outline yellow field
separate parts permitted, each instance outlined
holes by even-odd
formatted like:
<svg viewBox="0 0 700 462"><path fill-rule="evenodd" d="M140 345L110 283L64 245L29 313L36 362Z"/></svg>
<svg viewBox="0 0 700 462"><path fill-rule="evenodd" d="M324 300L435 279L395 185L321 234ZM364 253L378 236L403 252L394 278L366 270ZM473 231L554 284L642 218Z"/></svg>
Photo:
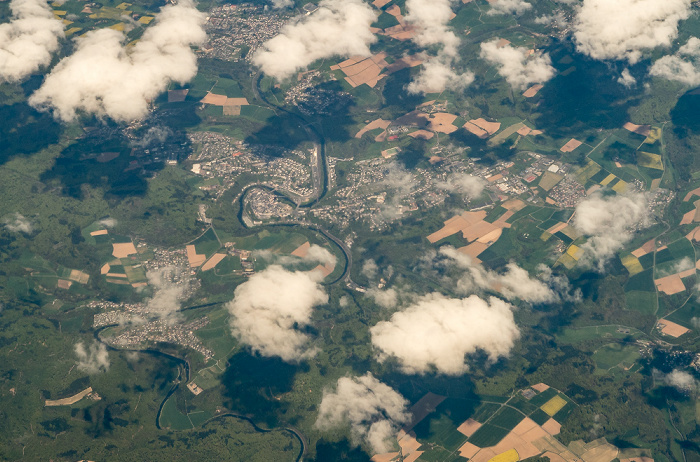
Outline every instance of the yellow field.
<svg viewBox="0 0 700 462"><path fill-rule="evenodd" d="M559 258L557 262L561 264L567 268L568 269L572 269L576 266L577 262L578 261L566 253Z"/></svg>
<svg viewBox="0 0 700 462"><path fill-rule="evenodd" d="M572 244L567 250L566 253L568 255L577 261L582 256L584 252L581 248L577 246Z"/></svg>
<svg viewBox="0 0 700 462"><path fill-rule="evenodd" d="M652 127L648 136L645 140L644 143L648 144L652 144L661 138L662 130L660 127Z"/></svg>
<svg viewBox="0 0 700 462"><path fill-rule="evenodd" d="M661 155L640 151L638 154L638 164L643 167L655 169L664 171L664 168Z"/></svg>
<svg viewBox="0 0 700 462"><path fill-rule="evenodd" d="M609 174L606 178L601 181L600 184L602 186L606 186L613 181L616 177L614 174Z"/></svg>
<svg viewBox="0 0 700 462"><path fill-rule="evenodd" d="M552 234L545 231L541 236L540 238L541 240L546 242L550 237L551 239Z"/></svg>
<svg viewBox="0 0 700 462"><path fill-rule="evenodd" d="M613 186L612 187L613 190L618 193L623 193L627 191L628 185L625 181L621 180L620 180Z"/></svg>
<svg viewBox="0 0 700 462"><path fill-rule="evenodd" d="M489 460L489 462L518 462L520 459L518 452L514 449L511 449L494 457Z"/></svg>
<svg viewBox="0 0 700 462"><path fill-rule="evenodd" d="M542 410L549 415L553 416L564 407L567 403L563 398L557 395L548 401L548 402L541 406L541 410Z"/></svg>
<svg viewBox="0 0 700 462"><path fill-rule="evenodd" d="M565 177L563 175L554 173L552 172L546 171L542 176L538 185L543 189L548 192Z"/></svg>
<svg viewBox="0 0 700 462"><path fill-rule="evenodd" d="M573 227L569 225L560 230L562 233L573 240L577 239L581 236L579 232Z"/></svg>
<svg viewBox="0 0 700 462"><path fill-rule="evenodd" d="M625 256L621 258L623 264L631 275L637 274L643 271L643 267L636 256L630 254Z"/></svg>
<svg viewBox="0 0 700 462"><path fill-rule="evenodd" d="M585 183L587 181L601 170L601 166L593 161L589 161L589 163L576 172L576 174L581 182L581 183Z"/></svg>

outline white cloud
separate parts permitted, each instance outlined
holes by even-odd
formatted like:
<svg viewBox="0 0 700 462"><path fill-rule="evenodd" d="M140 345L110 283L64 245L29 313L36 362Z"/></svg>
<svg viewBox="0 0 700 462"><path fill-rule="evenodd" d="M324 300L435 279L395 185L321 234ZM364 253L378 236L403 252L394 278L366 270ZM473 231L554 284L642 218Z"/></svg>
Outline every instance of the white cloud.
<svg viewBox="0 0 700 462"><path fill-rule="evenodd" d="M290 272L278 265L273 265L254 275L235 289L233 300L226 305L232 316L231 321L232 332L238 340L250 346L253 350L264 356L278 356L286 361L296 361L311 357L316 354L316 349L308 347L310 337L299 330L310 323L313 307L328 302L328 296L320 285L318 272Z"/></svg>
<svg viewBox="0 0 700 462"><path fill-rule="evenodd" d="M493 3L491 3L491 7L487 13L488 15L507 14L511 14L520 15L529 10L532 9L532 5L528 3L523 0L497 0Z"/></svg>
<svg viewBox="0 0 700 462"><path fill-rule="evenodd" d="M660 46L669 47L678 34L678 25L680 21L689 18L691 9L691 0L584 0L577 13L574 23L574 35L578 51L598 60L626 60L633 64L639 61L643 51L653 49Z"/></svg>
<svg viewBox="0 0 700 462"><path fill-rule="evenodd" d="M379 271L378 265L374 259L366 259L363 263L361 270L361 274L365 276L367 279L371 280L376 279Z"/></svg>
<svg viewBox="0 0 700 462"><path fill-rule="evenodd" d="M622 72L620 76L617 80L617 82L624 86L628 88L630 88L636 85L637 81L631 74L629 70L630 69L625 68Z"/></svg>
<svg viewBox="0 0 700 462"><path fill-rule="evenodd" d="M173 131L169 127L163 126L151 126L147 131L140 139L134 141L132 145L143 147L147 147L153 144L159 144L163 143L167 140L173 136Z"/></svg>
<svg viewBox="0 0 700 462"><path fill-rule="evenodd" d="M646 227L650 224L647 208L647 200L645 195L641 193L632 193L625 195L603 196L599 194L592 195L582 201L576 206L573 224L576 229L590 237L582 247L586 254L578 261L585 264L597 264L598 270L603 271L605 263L631 239L635 230Z"/></svg>
<svg viewBox="0 0 700 462"><path fill-rule="evenodd" d="M176 321L177 314L181 307L181 300L189 285L189 281L183 277L182 271L178 268L170 266L147 272L148 283L154 290L153 295L150 299L146 301L146 311L151 315L170 321Z"/></svg>
<svg viewBox="0 0 700 462"><path fill-rule="evenodd" d="M513 47L509 45L498 47L498 40L491 41L482 43L480 57L494 65L498 68L498 72L514 89L523 89L533 83L542 83L551 79L555 75L555 70L551 64L551 59L548 54L537 51L528 57L528 49L523 47Z"/></svg>
<svg viewBox="0 0 700 462"><path fill-rule="evenodd" d="M451 19L453 12L451 6L454 0L406 0L406 6L407 14L404 19L415 26L417 31L413 41L420 46L425 47L433 45L441 45L441 52L448 56L453 57L457 55L460 40L457 36L447 25Z"/></svg>
<svg viewBox="0 0 700 462"><path fill-rule="evenodd" d="M297 267L301 264L312 263L318 263L322 265L335 265L337 261L336 257L327 249L316 244L312 244L307 250L306 254L302 257L287 255L281 255L268 250L257 250L252 253L256 258L260 258L274 263L280 265L291 268Z"/></svg>
<svg viewBox="0 0 700 462"><path fill-rule="evenodd" d="M12 232L22 232L26 234L30 234L33 230L33 227L30 221L20 213L15 213L9 217L7 217L2 221L7 229Z"/></svg>
<svg viewBox="0 0 700 462"><path fill-rule="evenodd" d="M437 57L430 57L423 63L419 74L407 87L407 91L414 94L421 93L439 93L446 90L461 91L475 81L474 73L467 71L459 75L452 67L453 59L442 56Z"/></svg>
<svg viewBox="0 0 700 462"><path fill-rule="evenodd" d="M549 15L545 15L537 18L533 21L537 24L546 25L550 25L562 29L566 28L568 25L568 21L564 13L559 11Z"/></svg>
<svg viewBox="0 0 700 462"><path fill-rule="evenodd" d="M406 0L407 13L405 17L406 21L414 26L417 31L415 36L412 40L421 47L440 46L436 56L426 56L419 74L414 81L408 85L407 90L411 93L438 93L446 90L461 91L474 81L474 74L468 71L460 74L453 69L453 65L459 58L458 51L461 40L448 25L453 15L452 6L455 0Z"/></svg>
<svg viewBox="0 0 700 462"><path fill-rule="evenodd" d="M679 49L678 53L674 55L665 56L656 61L650 70L650 75L680 82L687 85L692 86L700 85L700 39L692 36L687 43Z"/></svg>
<svg viewBox="0 0 700 462"><path fill-rule="evenodd" d="M666 275L670 275L679 273L690 269L695 268L695 261L689 257L685 257L675 263L665 271L657 271L657 278L662 277Z"/></svg>
<svg viewBox="0 0 700 462"><path fill-rule="evenodd" d="M84 343L80 342L75 345L74 350L77 360L77 365L78 369L89 374L95 374L104 371L108 371L110 366L109 354L105 345L94 340L93 343L86 348Z"/></svg>
<svg viewBox="0 0 700 462"><path fill-rule="evenodd" d="M475 293L485 290L492 290L500 292L507 299L518 299L532 303L551 303L560 299L547 283L535 278L531 278L528 272L513 262L507 263L505 272L501 274L488 270L481 265L476 263L467 255L450 246L445 246L440 249L440 255L447 257L463 271L456 279L454 283L454 289L463 295ZM551 279L551 272L548 277Z"/></svg>
<svg viewBox="0 0 700 462"><path fill-rule="evenodd" d="M273 7L273 8L278 9L290 7L294 6L294 4L293 0L271 0Z"/></svg>
<svg viewBox="0 0 700 462"><path fill-rule="evenodd" d="M304 259L308 261L318 262L323 265L329 264L335 265L337 260L335 256L327 249L318 245L314 244L310 246Z"/></svg>
<svg viewBox="0 0 700 462"><path fill-rule="evenodd" d="M316 428L323 431L349 423L353 440L356 445L363 443L368 444L374 453L386 453L394 447L393 441L396 436L400 425L409 421L410 415L406 410L408 403L401 395L390 387L376 379L370 372L363 376L357 377L343 377L338 380L335 390L324 390L322 401L319 407L319 413L315 424Z"/></svg>
<svg viewBox="0 0 700 462"><path fill-rule="evenodd" d="M114 228L117 224L118 223L116 219L109 217L102 219L99 222L101 225L107 228Z"/></svg>
<svg viewBox="0 0 700 462"><path fill-rule="evenodd" d="M63 59L55 66L42 85L29 99L31 105L41 110L53 110L55 116L65 121L74 120L79 111L101 117L106 116L118 121L130 121L144 117L148 112L149 103L167 88L172 81L184 84L197 73L197 59L190 46L203 42L207 36L202 26L206 17L195 8L191 2L184 0L178 4L165 6L156 16L156 24L148 28L133 47L124 46L125 34L112 29L102 29L91 31L76 39L76 48L73 54Z"/></svg>
<svg viewBox="0 0 700 462"><path fill-rule="evenodd" d="M380 184L386 189L389 194L388 200L381 204L381 217L387 220L393 220L399 218L403 213L403 209L401 201L411 193L419 184L417 178L403 166L397 162L393 162L386 167L388 171Z"/></svg>
<svg viewBox="0 0 700 462"><path fill-rule="evenodd" d="M514 321L511 305L494 297L485 300L475 295L462 299L448 298L440 294L432 294L423 297L406 309L393 314L390 320L380 322L370 329L373 346L377 349L379 362L392 357L397 359L403 371L407 373L425 373L435 369L440 373L456 375L465 372L468 368L464 356L482 350L492 362L508 354L519 335L519 331Z"/></svg>
<svg viewBox="0 0 700 462"><path fill-rule="evenodd" d="M0 24L0 81L18 81L39 70L40 67L50 64L52 54L58 49L60 39L64 37L62 20L55 18L53 11L45 0L12 0L9 6L12 13L12 18L9 23Z"/></svg>
<svg viewBox="0 0 700 462"><path fill-rule="evenodd" d="M674 387L682 392L690 392L694 391L697 387L697 382L693 375L687 372L678 369L674 369L671 373L667 374L664 379L667 385Z"/></svg>
<svg viewBox="0 0 700 462"><path fill-rule="evenodd" d="M436 182L435 187L452 193L458 193L463 195L468 198L473 199L481 196L487 183L483 178L464 173L454 173L449 175L445 182L442 181Z"/></svg>
<svg viewBox="0 0 700 462"><path fill-rule="evenodd" d="M370 30L370 25L377 19L377 13L367 4L360 0L323 0L319 5L319 9L309 16L301 16L281 29L280 34L266 42L253 57L253 63L267 74L281 80L285 79L319 59L337 56L370 55L369 45L376 41L376 37Z"/></svg>
<svg viewBox="0 0 700 462"><path fill-rule="evenodd" d="M366 295L374 300L376 304L383 308L392 308L396 306L398 302L398 293L395 289L391 288L385 290L381 290L376 288L372 288L367 291Z"/></svg>
<svg viewBox="0 0 700 462"><path fill-rule="evenodd" d="M551 268L543 264L538 264L537 269L538 273L537 277L543 282L548 285L557 296L559 300L566 302L580 302L582 299L582 292L580 288L574 289L571 285L569 279L564 275L555 275Z"/></svg>

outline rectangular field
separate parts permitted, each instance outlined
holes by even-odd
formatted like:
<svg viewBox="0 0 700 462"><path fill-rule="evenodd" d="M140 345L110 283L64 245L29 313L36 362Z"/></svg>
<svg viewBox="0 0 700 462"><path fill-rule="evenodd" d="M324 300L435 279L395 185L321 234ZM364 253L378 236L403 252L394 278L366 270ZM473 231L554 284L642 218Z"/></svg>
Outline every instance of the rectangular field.
<svg viewBox="0 0 700 462"><path fill-rule="evenodd" d="M540 407L546 413L551 416L553 416L563 408L567 403L563 398L557 395L549 400L549 401Z"/></svg>
<svg viewBox="0 0 700 462"><path fill-rule="evenodd" d="M469 438L469 442L479 447L483 448L493 446L499 443L510 431L490 424L486 424L481 427Z"/></svg>

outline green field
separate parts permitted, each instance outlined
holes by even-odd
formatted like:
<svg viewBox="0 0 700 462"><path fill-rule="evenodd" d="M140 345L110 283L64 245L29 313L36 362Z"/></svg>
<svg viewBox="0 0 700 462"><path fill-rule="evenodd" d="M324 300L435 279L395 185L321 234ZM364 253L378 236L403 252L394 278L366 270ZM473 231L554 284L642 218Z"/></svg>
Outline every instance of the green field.
<svg viewBox="0 0 700 462"><path fill-rule="evenodd" d="M174 396L168 399L163 407L160 418L160 425L162 427L174 430L185 430L193 428L192 423L188 417L177 409L175 397Z"/></svg>
<svg viewBox="0 0 700 462"><path fill-rule="evenodd" d="M639 311L645 314L654 314L657 310L657 294L653 292L643 291L631 291L624 293L627 301L627 309Z"/></svg>
<svg viewBox="0 0 700 462"><path fill-rule="evenodd" d="M221 243L218 238L213 228L209 228L205 233L191 243L194 244L196 252L199 254L204 254L208 259L221 248Z"/></svg>
<svg viewBox="0 0 700 462"><path fill-rule="evenodd" d="M497 444L511 431L489 424L484 424L467 440L471 443L479 447L489 447Z"/></svg>
<svg viewBox="0 0 700 462"><path fill-rule="evenodd" d="M511 430L521 421L525 418L525 415L521 412L508 406L504 406L495 414L492 417L488 422L491 425L497 426L503 428L507 430Z"/></svg>
<svg viewBox="0 0 700 462"><path fill-rule="evenodd" d="M571 344L575 344L590 340L594 340L604 338L615 338L622 339L631 336L639 335L639 331L633 330L629 333L624 332L620 332L621 328L614 326L587 326L589 327L573 328L565 328L557 337L560 341Z"/></svg>
<svg viewBox="0 0 700 462"><path fill-rule="evenodd" d="M624 345L616 343L612 343L602 347L593 353L593 358L597 368L607 371L615 367L619 367L623 369L628 369L632 367L637 360L641 357L639 353L639 347L635 345Z"/></svg>

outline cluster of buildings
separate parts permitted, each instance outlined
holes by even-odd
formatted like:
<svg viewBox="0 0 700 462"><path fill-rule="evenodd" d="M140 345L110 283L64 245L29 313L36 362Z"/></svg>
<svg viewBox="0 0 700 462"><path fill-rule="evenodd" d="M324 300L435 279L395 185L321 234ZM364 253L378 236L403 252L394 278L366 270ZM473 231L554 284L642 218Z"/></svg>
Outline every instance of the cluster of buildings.
<svg viewBox="0 0 700 462"><path fill-rule="evenodd" d="M281 201L277 195L266 189L258 188L250 190L246 197L246 209L250 209L255 218L262 220L268 220L272 218L283 218L288 217L293 213L293 208L289 205Z"/></svg>
<svg viewBox="0 0 700 462"><path fill-rule="evenodd" d="M578 181L571 176L567 176L549 192L549 196L558 206L572 208L576 206L586 195L586 190Z"/></svg>
<svg viewBox="0 0 700 462"><path fill-rule="evenodd" d="M192 170L195 174L208 178L219 178L220 185L212 185L216 199L233 185L238 176L245 174L258 177L260 183L289 193L302 203L314 195L309 160L310 156L308 152L300 149L290 151L275 147L259 145L249 145L221 134L210 132L195 132L188 135L192 143L198 145L200 151L192 156L194 162Z"/></svg>
<svg viewBox="0 0 700 462"><path fill-rule="evenodd" d="M213 8L209 12L205 26L207 32L208 40L200 49L205 56L229 61L237 61L242 58L244 48L248 50L246 58L252 56L257 48L264 42L277 35L281 27L291 16L289 10L267 10L262 6L256 6L248 3L238 5L227 4Z"/></svg>
<svg viewBox="0 0 700 462"><path fill-rule="evenodd" d="M309 117L328 115L333 115L340 108L345 107L352 103L352 95L346 92L323 88L319 86L322 82L318 78L322 74L318 71L312 71L303 74L300 82L287 92L285 99L286 103L296 106L300 112Z"/></svg>
<svg viewBox="0 0 700 462"><path fill-rule="evenodd" d="M187 323L175 324L168 323L168 320L161 319L148 322L134 326L116 336L105 339L106 343L123 348L140 346L146 343L157 343L161 342L179 345L196 351L203 355L206 361L210 359L214 356L213 351L205 347L199 338L193 332L205 326L209 323L209 318L205 316Z"/></svg>

